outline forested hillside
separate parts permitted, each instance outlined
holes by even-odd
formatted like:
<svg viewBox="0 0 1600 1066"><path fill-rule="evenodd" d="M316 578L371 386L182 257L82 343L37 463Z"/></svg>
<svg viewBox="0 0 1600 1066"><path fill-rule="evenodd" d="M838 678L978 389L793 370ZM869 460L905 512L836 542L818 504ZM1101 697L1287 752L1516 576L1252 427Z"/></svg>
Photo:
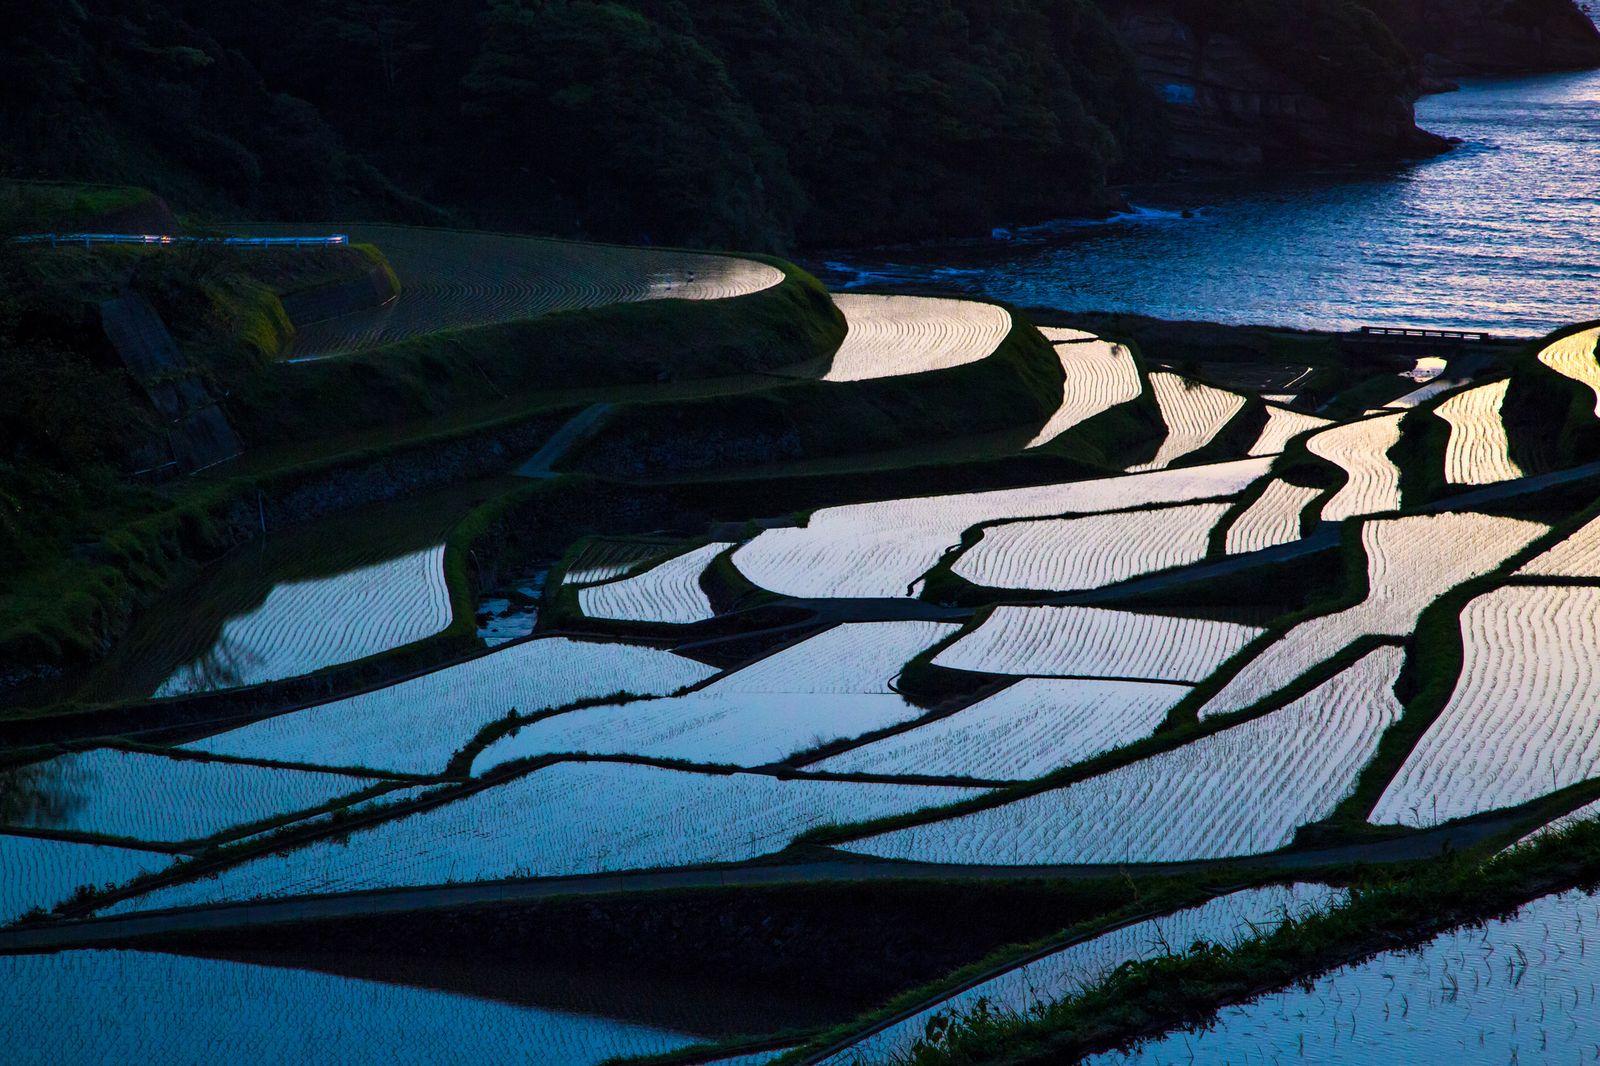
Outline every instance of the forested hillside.
<svg viewBox="0 0 1600 1066"><path fill-rule="evenodd" d="M1105 208L1108 182L1161 172L1173 143L1158 71L1130 50L1122 23L1130 9L1154 13L1187 42L1227 38L1227 52L1270 74L1273 90L1316 119L1281 156L1312 159L1323 114L1342 128L1321 154L1340 159L1365 142L1377 156L1404 152L1416 82L1414 56L1357 0L819 0L801 5L760 0L402 0L77 0L24 6L7 25L11 43L0 58L1 175L129 182L153 188L185 209L238 216L429 218L435 206L482 224L625 240L769 248L933 237ZM1245 122L1245 139L1267 137Z"/></svg>

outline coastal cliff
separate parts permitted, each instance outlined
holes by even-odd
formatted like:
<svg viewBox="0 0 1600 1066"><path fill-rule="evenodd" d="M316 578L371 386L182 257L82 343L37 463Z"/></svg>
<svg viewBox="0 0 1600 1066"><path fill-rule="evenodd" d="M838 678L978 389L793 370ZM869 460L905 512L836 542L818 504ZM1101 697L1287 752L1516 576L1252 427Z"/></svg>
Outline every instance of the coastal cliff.
<svg viewBox="0 0 1600 1066"><path fill-rule="evenodd" d="M1165 162L1177 170L1234 171L1286 166L1379 161L1435 154L1449 147L1447 139L1416 126L1413 103L1420 94L1449 87L1449 77L1495 73L1531 73L1600 67L1600 31L1574 0L1309 0L1291 7L1245 0L1103 0L1146 86L1160 99L1167 128Z"/></svg>
<svg viewBox="0 0 1600 1066"><path fill-rule="evenodd" d="M1574 0L1363 0L1410 50L1425 76L1433 80L1481 74L1517 74L1600 67L1600 30Z"/></svg>
<svg viewBox="0 0 1600 1066"><path fill-rule="evenodd" d="M1420 87L1399 45L1374 18L1346 17L1339 52L1328 39L1312 37L1316 13L1302 13L1275 26L1217 7L1166 0L1130 0L1115 7L1117 31L1134 55L1139 74L1162 102L1167 126L1166 159L1178 168L1231 171L1286 166L1375 161L1435 154L1449 147L1446 139L1416 127L1413 104Z"/></svg>

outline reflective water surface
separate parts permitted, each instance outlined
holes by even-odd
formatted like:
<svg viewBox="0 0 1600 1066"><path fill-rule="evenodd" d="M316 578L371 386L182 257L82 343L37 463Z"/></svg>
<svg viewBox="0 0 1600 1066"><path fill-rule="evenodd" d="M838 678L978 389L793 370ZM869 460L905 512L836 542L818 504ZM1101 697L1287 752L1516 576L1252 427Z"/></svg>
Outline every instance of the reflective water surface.
<svg viewBox="0 0 1600 1066"><path fill-rule="evenodd" d="M831 284L926 284L988 295L1026 306L1135 312L1162 318L1334 328L1391 323L1531 335L1600 315L1600 268L1594 256L1600 225L1600 71L1527 78L1475 80L1458 92L1424 98L1417 107L1421 125L1465 142L1446 156L1407 167L1331 172L1269 181L1236 181L1131 190L1136 212L1105 224L1044 226L1000 240L843 256L820 269Z"/></svg>

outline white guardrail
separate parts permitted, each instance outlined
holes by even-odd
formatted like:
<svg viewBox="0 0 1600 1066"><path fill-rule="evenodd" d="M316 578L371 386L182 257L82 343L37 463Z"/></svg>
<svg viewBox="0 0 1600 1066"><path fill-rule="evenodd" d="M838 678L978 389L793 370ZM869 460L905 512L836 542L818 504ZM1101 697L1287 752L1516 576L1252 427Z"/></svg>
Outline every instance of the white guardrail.
<svg viewBox="0 0 1600 1066"><path fill-rule="evenodd" d="M14 243L48 243L54 246L64 244L81 244L86 247L97 244L168 245L195 243L206 243L245 247L315 247L344 245L350 243L347 235L276 237L201 237L161 235L70 233L66 234L47 233L12 237Z"/></svg>

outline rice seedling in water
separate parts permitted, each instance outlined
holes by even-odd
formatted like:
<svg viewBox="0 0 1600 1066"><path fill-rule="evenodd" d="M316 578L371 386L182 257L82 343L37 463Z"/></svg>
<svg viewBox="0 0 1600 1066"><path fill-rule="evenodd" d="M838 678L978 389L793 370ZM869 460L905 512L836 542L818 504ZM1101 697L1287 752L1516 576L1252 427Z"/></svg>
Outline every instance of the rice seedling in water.
<svg viewBox="0 0 1600 1066"><path fill-rule="evenodd" d="M1127 678L1195 682L1203 679L1263 631L1232 623L1084 607L1038 607L1000 606L974 631L938 654L933 664L952 669L1031 676Z"/></svg>
<svg viewBox="0 0 1600 1066"><path fill-rule="evenodd" d="M768 656L719 680L710 688L723 693L755 693L894 692L892 683L906 663L929 647L959 630L958 624L909 620L892 622L845 623Z"/></svg>
<svg viewBox="0 0 1600 1066"><path fill-rule="evenodd" d="M986 780L1026 780L1147 737L1164 719L1167 711L1188 693L1188 686L1135 681L1026 679L955 714L811 764L810 769L834 772L929 776L963 776Z"/></svg>
<svg viewBox="0 0 1600 1066"><path fill-rule="evenodd" d="M379 783L372 779L189 759L111 749L67 754L24 768L40 801L24 811L0 817L0 824L40 829L57 829L155 842L176 843L205 839L231 828L312 809Z"/></svg>
<svg viewBox="0 0 1600 1066"><path fill-rule="evenodd" d="M1167 471L1034 487L884 501L827 508L814 512L805 528L767 530L733 553L733 563L750 581L766 589L797 597L904 597L970 527L1005 519L1092 513L1234 495L1268 471L1270 459L1260 458Z"/></svg>
<svg viewBox="0 0 1600 1066"><path fill-rule="evenodd" d="M1268 421L1260 436L1248 452L1249 457L1280 454L1291 440L1303 434L1330 425L1330 420L1276 406L1268 405Z"/></svg>
<svg viewBox="0 0 1600 1066"><path fill-rule="evenodd" d="M49 910L68 899L85 886L100 889L172 865L172 855L120 847L0 834L0 904L0 924L7 924L32 911Z"/></svg>
<svg viewBox="0 0 1600 1066"><path fill-rule="evenodd" d="M1095 333L1072 328L1060 327L1040 326L1038 331L1052 344L1058 344L1096 341L1100 339Z"/></svg>
<svg viewBox="0 0 1600 1066"><path fill-rule="evenodd" d="M700 584L700 576L715 557L731 547L732 543L712 543L668 560L635 577L586 587L579 591L579 607L589 617L635 621L687 624L712 618L716 615Z"/></svg>
<svg viewBox="0 0 1600 1066"><path fill-rule="evenodd" d="M192 750L253 759L426 774L442 773L452 754L485 727L515 711L525 714L626 691L634 695L663 695L702 681L717 672L704 664L654 648L549 637L510 646L465 663L359 695L267 719L187 745Z"/></svg>
<svg viewBox="0 0 1600 1066"><path fill-rule="evenodd" d="M1522 477L1525 471L1510 457L1510 441L1501 416L1501 408L1510 383L1509 379L1467 390L1452 397L1433 412L1451 426L1445 454L1445 475L1447 483L1474 485L1490 484Z"/></svg>
<svg viewBox="0 0 1600 1066"><path fill-rule="evenodd" d="M1259 497L1236 518L1226 533L1225 546L1229 555L1259 550L1300 539L1302 512L1321 493L1320 489L1295 485L1281 479L1273 481Z"/></svg>
<svg viewBox="0 0 1600 1066"><path fill-rule="evenodd" d="M1550 821L1521 838L1498 854L1504 854L1515 848L1561 832L1581 823L1591 821L1600 816L1600 800L1594 800Z"/></svg>
<svg viewBox="0 0 1600 1066"><path fill-rule="evenodd" d="M1308 439L1307 448L1311 453L1344 469L1348 481L1322 506L1321 519L1336 522L1354 516L1397 510L1401 504L1400 471L1386 454L1400 440L1401 413L1365 419L1324 430Z"/></svg>
<svg viewBox="0 0 1600 1066"><path fill-rule="evenodd" d="M1600 577L1600 517L1577 529L1558 544L1534 558L1516 571L1517 576L1532 577L1562 577L1583 578Z"/></svg>
<svg viewBox="0 0 1600 1066"><path fill-rule="evenodd" d="M452 618L449 592L443 569L443 544L325 578L279 584L256 609L226 620L215 643L198 658L182 665L153 693L157 698L250 685L308 674L335 664L351 662L414 642L446 629Z"/></svg>
<svg viewBox="0 0 1600 1066"><path fill-rule="evenodd" d="M1273 931L1287 916L1298 920L1341 903L1347 893L1318 884L1297 884L1248 889L1223 895L1196 907L1114 929L1022 965L958 993L939 1004L900 1021L821 1061L818 1066L853 1066L858 1063L886 1063L913 1052L919 1043L938 1046L938 1034L985 1003L989 1010L1024 1017L1102 981L1124 963L1184 952L1197 943L1230 946Z"/></svg>
<svg viewBox="0 0 1600 1066"><path fill-rule="evenodd" d="M1202 717L1241 710L1263 700L1363 636L1402 637L1411 632L1419 615L1439 596L1455 586L1492 571L1547 530L1542 524L1497 516L1463 512L1373 520L1360 527L1367 560L1368 594L1361 604L1296 625L1242 667L1200 711Z"/></svg>
<svg viewBox="0 0 1600 1066"><path fill-rule="evenodd" d="M833 300L847 320L848 332L823 380L854 381L927 372L976 362L993 353L1013 328L1011 314L1000 306L974 301L910 296L836 295Z"/></svg>
<svg viewBox="0 0 1600 1066"><path fill-rule="evenodd" d="M779 651L704 688L674 698L583 708L526 725L487 747L472 764L474 775L514 760L550 753L622 754L730 765L761 766L826 742L876 731L920 716L923 712L894 692L892 685L905 663L932 644L957 631L957 625L915 621L844 624Z"/></svg>
<svg viewBox="0 0 1600 1066"><path fill-rule="evenodd" d="M1209 1066L1244 1063L1309 1062L1372 1066L1449 1061L1460 1066L1591 1062L1600 1043L1600 1014L1594 1010L1595 987L1600 978L1600 951L1587 951L1587 940L1600 923L1600 907L1593 896L1575 890L1533 901L1514 916L1455 930L1414 951L1392 951L1327 974L1310 983L1227 1008L1212 1027L1168 1034L1125 1052L1108 1053L1085 1060L1092 1066L1124 1066L1187 1063Z"/></svg>
<svg viewBox="0 0 1600 1066"><path fill-rule="evenodd" d="M823 743L873 732L919 717L925 712L893 693L719 693L714 687L681 696L582 708L524 725L489 745L474 761L470 772L477 776L505 763L544 754L572 753L639 756L709 764L759 767Z"/></svg>
<svg viewBox="0 0 1600 1066"><path fill-rule="evenodd" d="M1402 712L1392 690L1404 658L1399 648L1377 648L1310 694L1276 711L1168 751L1078 782L969 814L876 835L842 845L846 850L885 858L976 864L1103 864L1197 860L1266 853L1288 845L1297 827L1326 817L1350 791L1385 730Z"/></svg>
<svg viewBox="0 0 1600 1066"><path fill-rule="evenodd" d="M1065 375L1062 405L1026 447L1033 448L1049 442L1080 423L1115 406L1137 399L1144 389L1131 353L1126 347L1085 335L1078 343L1057 344L1056 349Z"/></svg>
<svg viewBox="0 0 1600 1066"><path fill-rule="evenodd" d="M352 833L347 840L321 840L288 852L263 856L221 871L218 875L164 888L112 906L108 914L245 899L527 877L546 877L744 860L780 851L802 832L821 825L876 818L954 802L979 794L978 789L810 780L783 780L756 774L701 774L632 763L562 763L488 788L439 807L395 819Z"/></svg>
<svg viewBox="0 0 1600 1066"><path fill-rule="evenodd" d="M1133 472L1165 469L1179 459L1208 445L1245 406L1246 400L1237 394L1188 380L1176 374L1158 372L1148 375L1169 434L1151 461L1128 468Z"/></svg>
<svg viewBox="0 0 1600 1066"><path fill-rule="evenodd" d="M1456 687L1447 703L1384 792L1370 816L1372 822L1427 825L1524 802L1590 778L1600 771L1600 723L1593 714L1600 692L1600 589L1568 586L1544 587L1510 586L1474 599L1462 612L1463 663Z"/></svg>
<svg viewBox="0 0 1600 1066"><path fill-rule="evenodd" d="M1429 402L1437 397L1467 384L1469 379L1453 378L1436 379L1383 405L1383 410L1396 410L1403 411L1413 409Z"/></svg>
<svg viewBox="0 0 1600 1066"><path fill-rule="evenodd" d="M537 1062L551 1066L593 1066L613 1058L664 1053L702 1041L698 1036L654 1025L565 1008L554 1009L287 967L149 952L84 950L56 954L0 957L0 978L9 992L0 1006L0 1022L8 1036L7 1062L51 1066L66 1062L215 1062L219 1056L236 1062L387 1064L402 1062L506 1061L537 1049Z"/></svg>
<svg viewBox="0 0 1600 1066"><path fill-rule="evenodd" d="M668 549L658 541L645 541L614 538L592 538L583 547L569 565L563 582L568 585L581 586L607 581L624 576L636 566L662 556Z"/></svg>
<svg viewBox="0 0 1600 1066"><path fill-rule="evenodd" d="M1546 346L1538 355L1539 361L1559 373L1589 387L1596 395L1595 414L1600 418L1600 364L1596 358L1596 345L1600 338L1600 327L1575 332Z"/></svg>
<svg viewBox="0 0 1600 1066"><path fill-rule="evenodd" d="M1198 561L1206 556L1212 526L1228 511L1227 502L1121 512L1075 518L1007 523L986 529L980 541L957 558L952 572L977 585L994 588L1068 591L1103 587L1138 575Z"/></svg>

